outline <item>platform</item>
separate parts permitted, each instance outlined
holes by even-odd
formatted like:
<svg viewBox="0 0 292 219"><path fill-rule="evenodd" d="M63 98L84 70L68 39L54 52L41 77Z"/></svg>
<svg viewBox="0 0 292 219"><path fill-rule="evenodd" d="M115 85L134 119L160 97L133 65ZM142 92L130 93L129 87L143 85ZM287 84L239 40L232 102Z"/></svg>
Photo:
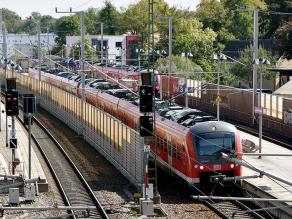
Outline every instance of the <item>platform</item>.
<svg viewBox="0 0 292 219"><path fill-rule="evenodd" d="M18 146L16 150L16 158L18 158L21 164L17 165L15 175L20 175L24 176L24 179L28 179L28 133L17 119L15 119L16 139L17 137ZM12 149L6 147L6 117L5 113L1 113L1 120L0 143L0 174L5 174L12 175ZM32 139L32 149L31 153L32 165L31 173L33 178L40 177L40 192L46 190L47 186L47 182L46 177L41 164L34 150L34 143ZM11 124L11 118L8 117L8 136L10 136ZM1 102L1 111L4 110L4 106Z"/></svg>
<svg viewBox="0 0 292 219"><path fill-rule="evenodd" d="M292 183L292 156L271 156L267 157L263 156L260 160L257 156L243 156L243 159L253 166L268 173L278 177ZM292 200L292 186L276 181L264 176L263 178L253 179L249 179L244 181L244 185L253 191L253 195L269 198L284 199L288 199ZM292 151L270 142L263 140L262 143L262 153L273 154L291 154ZM292 218L292 209L287 208L283 208L283 212L277 212L279 218ZM252 141L258 146L258 137L253 136L247 133L241 132L242 139L247 139ZM259 174L249 169L244 167L243 170L243 175L259 175ZM288 203L275 203L275 206L284 205L292 205L292 201ZM258 154L258 151L254 152ZM285 215L281 214L285 212Z"/></svg>

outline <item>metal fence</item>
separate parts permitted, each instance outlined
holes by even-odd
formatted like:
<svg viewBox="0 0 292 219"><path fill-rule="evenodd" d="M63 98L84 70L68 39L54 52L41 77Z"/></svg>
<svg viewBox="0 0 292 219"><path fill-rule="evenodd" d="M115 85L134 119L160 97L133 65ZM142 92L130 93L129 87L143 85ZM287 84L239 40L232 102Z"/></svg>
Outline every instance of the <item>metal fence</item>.
<svg viewBox="0 0 292 219"><path fill-rule="evenodd" d="M58 118L78 133L80 133L80 129L85 140L89 143L110 162L127 178L140 189L143 182L143 146L143 140L137 132L122 123L122 122L105 112L88 103L84 102L83 113L81 113L81 99L76 96L44 82L40 82L37 80L22 74L17 74L17 88L22 93L33 93L37 96L40 106L45 109Z"/></svg>
<svg viewBox="0 0 292 219"><path fill-rule="evenodd" d="M288 138L292 133L292 99L284 98L280 96L264 93L262 94L263 120L263 128L284 136L288 135ZM245 90L221 85L220 88L220 115L224 118L237 120L246 123L251 123L253 119L252 116L252 102L253 94L251 90ZM199 81L189 79L186 86L194 88L192 93L188 93L189 106L195 108L203 110L210 113L216 113L217 85L209 83L207 84L203 84ZM179 78L170 80L171 88L171 95L174 96L179 94ZM175 100L184 106L185 102L184 94ZM167 85L163 86L163 95L166 99L168 95ZM258 106L258 97L259 93L255 93L255 106ZM257 115L255 115L255 122L257 125ZM165 84L167 84L167 80L165 79Z"/></svg>

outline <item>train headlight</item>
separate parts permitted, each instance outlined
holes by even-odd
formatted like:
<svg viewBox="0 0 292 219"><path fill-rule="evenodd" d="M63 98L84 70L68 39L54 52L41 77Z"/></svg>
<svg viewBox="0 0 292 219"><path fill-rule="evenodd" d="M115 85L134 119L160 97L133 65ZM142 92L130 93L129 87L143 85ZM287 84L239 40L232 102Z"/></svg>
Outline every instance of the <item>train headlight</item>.
<svg viewBox="0 0 292 219"><path fill-rule="evenodd" d="M198 165L195 165L194 168L198 168Z"/></svg>
<svg viewBox="0 0 292 219"><path fill-rule="evenodd" d="M200 168L202 171L204 168L204 166L201 165Z"/></svg>
<svg viewBox="0 0 292 219"><path fill-rule="evenodd" d="M230 168L234 168L234 164L232 162L230 165Z"/></svg>

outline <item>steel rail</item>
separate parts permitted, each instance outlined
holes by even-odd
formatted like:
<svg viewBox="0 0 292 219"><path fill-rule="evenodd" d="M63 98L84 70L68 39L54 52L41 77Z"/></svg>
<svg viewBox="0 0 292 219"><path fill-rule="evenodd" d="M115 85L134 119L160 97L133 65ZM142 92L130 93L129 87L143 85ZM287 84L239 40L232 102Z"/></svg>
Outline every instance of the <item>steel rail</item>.
<svg viewBox="0 0 292 219"><path fill-rule="evenodd" d="M233 211L237 213L235 214L243 213L241 214L245 214L245 219L247 215L248 216L251 218L265 219L263 217L256 212L255 212L250 208L238 200L226 201L221 203L225 206L228 206L229 204L230 208L229 209L225 207L224 208L221 206L215 206L221 202L215 202L209 197L213 197L212 196L205 196L205 195L205 193L195 186L193 186L193 187L200 195L196 196L195 197L202 197L200 196L201 195L205 197L205 199L201 199L202 202L208 207L212 210L218 215L224 219L228 219L232 218L233 214L231 214L231 211ZM236 212L234 209L234 208L237 208ZM199 201L199 198L195 198L196 199L198 199ZM194 197L194 196L190 196L193 197L194 199Z"/></svg>
<svg viewBox="0 0 292 219"><path fill-rule="evenodd" d="M76 175L82 183L84 187L88 193L91 199L95 205L97 210L98 210L102 218L107 219L108 219L108 216L99 201L94 194L94 193L85 179L72 160L59 143L45 127L39 120L34 117L32 117L36 124L40 127L42 131L44 131L57 147L65 158L75 173ZM34 141L44 156L45 153L41 146L33 134L32 133L32 137ZM73 206L70 204L70 197L66 196L66 204L70 206ZM54 170L54 177L58 178L56 173ZM61 184L60 180L58 179L57 178L57 182ZM62 188L62 192L66 193L63 187ZM46 156L45 156L48 161L49 161L48 157ZM51 168L53 169L53 167L51 164ZM74 215L73 211L71 215ZM75 216L72 217L76 218ZM22 122L20 119L19 120Z"/></svg>

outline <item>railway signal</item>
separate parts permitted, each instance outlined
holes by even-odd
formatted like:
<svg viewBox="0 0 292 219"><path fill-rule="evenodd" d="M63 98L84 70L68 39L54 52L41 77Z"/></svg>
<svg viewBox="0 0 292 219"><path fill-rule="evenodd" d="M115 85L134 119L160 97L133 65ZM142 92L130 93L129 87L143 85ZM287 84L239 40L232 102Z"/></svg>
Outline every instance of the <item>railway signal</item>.
<svg viewBox="0 0 292 219"><path fill-rule="evenodd" d="M7 78L6 80L7 86L7 90L15 90L16 88L16 78Z"/></svg>
<svg viewBox="0 0 292 219"><path fill-rule="evenodd" d="M141 84L139 93L140 95L140 104L139 102L140 108L140 112L145 112L143 113L149 112L153 112L153 87L148 85L142 85Z"/></svg>
<svg viewBox="0 0 292 219"><path fill-rule="evenodd" d="M153 117L151 116L140 116L140 136L143 137L149 136L153 136Z"/></svg>
<svg viewBox="0 0 292 219"><path fill-rule="evenodd" d="M11 90L7 90L9 91L6 91L5 101L6 109L6 115L9 116L17 116L19 114L18 99L18 91Z"/></svg>

